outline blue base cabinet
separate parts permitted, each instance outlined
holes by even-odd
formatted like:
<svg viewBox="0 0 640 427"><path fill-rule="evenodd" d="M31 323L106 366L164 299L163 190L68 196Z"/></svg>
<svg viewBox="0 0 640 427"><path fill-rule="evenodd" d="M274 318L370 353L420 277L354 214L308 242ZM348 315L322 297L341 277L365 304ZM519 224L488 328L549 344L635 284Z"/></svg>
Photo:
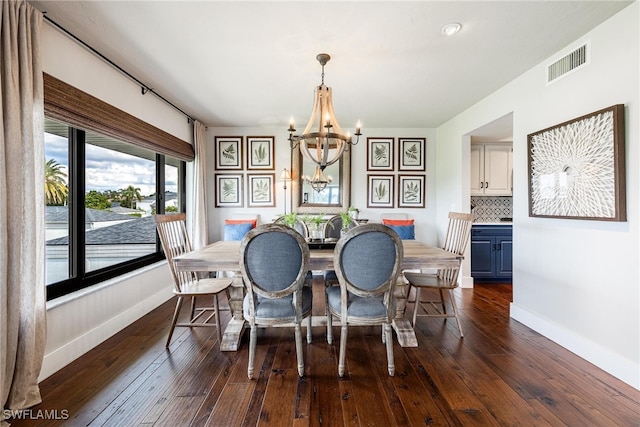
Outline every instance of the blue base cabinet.
<svg viewBox="0 0 640 427"><path fill-rule="evenodd" d="M471 235L471 275L476 282L510 282L512 279L512 225L473 225Z"/></svg>

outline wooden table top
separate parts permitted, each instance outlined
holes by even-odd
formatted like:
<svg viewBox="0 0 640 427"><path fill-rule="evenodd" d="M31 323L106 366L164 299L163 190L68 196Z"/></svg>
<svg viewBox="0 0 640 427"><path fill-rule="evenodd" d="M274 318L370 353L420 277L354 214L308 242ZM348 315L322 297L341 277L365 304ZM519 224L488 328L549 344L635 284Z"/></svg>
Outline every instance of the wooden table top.
<svg viewBox="0 0 640 427"><path fill-rule="evenodd" d="M240 241L218 241L203 248L175 258L174 261L177 269L187 271L239 271L240 253ZM437 268L449 268L458 266L462 257L458 255L430 245L414 240L402 240L404 253L402 265L402 269ZM333 270L333 249L310 249L310 270Z"/></svg>

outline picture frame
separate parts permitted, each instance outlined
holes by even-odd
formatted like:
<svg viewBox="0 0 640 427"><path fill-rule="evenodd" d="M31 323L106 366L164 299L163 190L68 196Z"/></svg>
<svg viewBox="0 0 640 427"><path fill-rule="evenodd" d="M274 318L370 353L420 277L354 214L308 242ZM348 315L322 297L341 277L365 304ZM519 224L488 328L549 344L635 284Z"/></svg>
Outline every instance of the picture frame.
<svg viewBox="0 0 640 427"><path fill-rule="evenodd" d="M395 138L379 137L367 137L367 171L394 171L394 164L393 159Z"/></svg>
<svg viewBox="0 0 640 427"><path fill-rule="evenodd" d="M394 175L367 175L367 207L372 208L394 208Z"/></svg>
<svg viewBox="0 0 640 427"><path fill-rule="evenodd" d="M398 171L425 171L425 160L426 138L399 138L398 149Z"/></svg>
<svg viewBox="0 0 640 427"><path fill-rule="evenodd" d="M274 136L247 136L247 170L274 170Z"/></svg>
<svg viewBox="0 0 640 427"><path fill-rule="evenodd" d="M215 174L215 207L243 207L243 174Z"/></svg>
<svg viewBox="0 0 640 427"><path fill-rule="evenodd" d="M625 143L624 104L617 104L530 134L528 139L529 217L535 217L612 221L626 221Z"/></svg>
<svg viewBox="0 0 640 427"><path fill-rule="evenodd" d="M264 174L256 173L255 174L249 173L247 176L248 204L249 207L275 207L275 174L273 173Z"/></svg>
<svg viewBox="0 0 640 427"><path fill-rule="evenodd" d="M425 208L425 175L398 175L398 208Z"/></svg>
<svg viewBox="0 0 640 427"><path fill-rule="evenodd" d="M242 150L243 136L216 136L214 139L215 145L216 167L217 170L243 170L242 159Z"/></svg>

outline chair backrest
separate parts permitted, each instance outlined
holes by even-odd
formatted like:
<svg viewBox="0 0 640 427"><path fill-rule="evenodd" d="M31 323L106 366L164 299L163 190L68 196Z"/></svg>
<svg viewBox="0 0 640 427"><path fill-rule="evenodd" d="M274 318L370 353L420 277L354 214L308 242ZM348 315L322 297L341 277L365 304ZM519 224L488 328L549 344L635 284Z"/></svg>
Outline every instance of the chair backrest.
<svg viewBox="0 0 640 427"><path fill-rule="evenodd" d="M472 225L474 218L474 214L469 214L454 212L450 212L448 216L449 221L444 243L442 249L463 256L470 237ZM439 276L452 282L456 281L460 269L446 269L437 271Z"/></svg>
<svg viewBox="0 0 640 427"><path fill-rule="evenodd" d="M309 237L309 233L307 225L299 218L297 218L293 228L294 229L305 239ZM274 222L274 224L285 224L284 218L286 218L283 216L279 216Z"/></svg>
<svg viewBox="0 0 640 427"><path fill-rule="evenodd" d="M282 298L302 288L309 266L309 250L308 245L303 237L293 229L285 225L277 224L265 224L255 228L247 233L241 243L241 255L240 266L245 284L249 292L268 298Z"/></svg>
<svg viewBox="0 0 640 427"><path fill-rule="evenodd" d="M338 243L334 252L334 267L341 287L357 296L366 297L371 297L385 294L385 302L390 303L393 299L389 292L395 283L400 270L401 263L403 256L403 246L398 234L382 224L368 223L356 227L347 232Z"/></svg>
<svg viewBox="0 0 640 427"><path fill-rule="evenodd" d="M469 240L472 225L474 218L474 214L469 214L454 212L450 212L448 216L449 220L443 248L448 251L453 252L459 255L463 255Z"/></svg>
<svg viewBox="0 0 640 427"><path fill-rule="evenodd" d="M335 215L328 219L325 225L325 231L324 238L341 238L342 223L343 223L341 215ZM349 224L348 229L354 228L357 224L353 219Z"/></svg>
<svg viewBox="0 0 640 427"><path fill-rule="evenodd" d="M193 251L186 227L186 216L183 212L175 214L155 215L156 227L171 273L176 291L180 292L187 283L194 281L196 277L194 272L189 272L177 271L173 261L174 257Z"/></svg>

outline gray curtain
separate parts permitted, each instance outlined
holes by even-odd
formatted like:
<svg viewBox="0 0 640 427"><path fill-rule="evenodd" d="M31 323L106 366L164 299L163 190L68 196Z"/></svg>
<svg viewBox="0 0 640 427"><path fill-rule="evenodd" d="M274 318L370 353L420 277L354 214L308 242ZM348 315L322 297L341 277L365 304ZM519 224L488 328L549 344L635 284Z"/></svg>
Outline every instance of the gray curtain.
<svg viewBox="0 0 640 427"><path fill-rule="evenodd" d="M0 23L0 147L0 397L3 409L19 410L32 406L41 401L37 378L42 365L46 335L44 200L44 129L43 81L40 48L40 33L42 25L42 14L24 1L2 1ZM1 411L0 425L7 425Z"/></svg>
<svg viewBox="0 0 640 427"><path fill-rule="evenodd" d="M194 187L193 204L192 208L193 216L192 228L191 233L193 249L198 249L208 244L207 193L206 183L207 177L207 155L206 126L197 120L194 123L194 150L195 154L194 167Z"/></svg>

